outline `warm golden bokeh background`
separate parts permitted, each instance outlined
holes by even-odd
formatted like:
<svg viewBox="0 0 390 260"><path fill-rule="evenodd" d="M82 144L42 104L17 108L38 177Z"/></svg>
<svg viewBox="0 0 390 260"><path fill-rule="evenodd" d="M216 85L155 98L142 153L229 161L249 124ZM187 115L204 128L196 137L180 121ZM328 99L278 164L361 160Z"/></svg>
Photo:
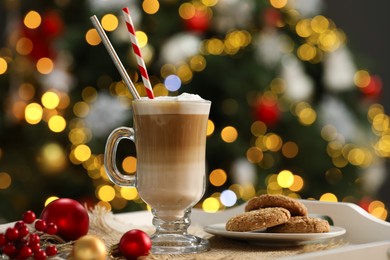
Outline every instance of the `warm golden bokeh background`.
<svg viewBox="0 0 390 260"><path fill-rule="evenodd" d="M349 9L362 8L362 4L349 1L338 3L327 1L282 0L256 1L199 0L187 1L168 0L118 1L91 0L85 1L60 0L31 2L7 0L1 4L0 78L2 107L0 111L0 222L12 221L28 208L38 212L55 197L71 197L89 204L101 204L117 212L146 208L134 188L124 188L113 185L106 176L102 156L108 132L121 125L131 125L131 95L121 80L89 19L95 13L99 18L141 95L145 94L121 14L121 7L129 6L137 30L136 34L147 66L155 95L175 95L182 92L196 92L213 103L207 130L207 192L198 206L211 213L242 203L257 194L266 193L284 194L292 197L357 203L374 215L383 219L387 219L387 159L390 155L389 117L386 112L387 74L381 61L370 55L371 48L360 53L362 38L351 36L337 23L361 24L351 11L351 19L342 19ZM118 155L122 163L118 166L128 174L135 174L136 158L133 146L123 144ZM363 23L359 32L369 35L376 27L363 32ZM370 41L382 42L381 38ZM377 9L370 7L365 12ZM381 56L388 57L388 51ZM379 52L374 46L373 53Z"/></svg>

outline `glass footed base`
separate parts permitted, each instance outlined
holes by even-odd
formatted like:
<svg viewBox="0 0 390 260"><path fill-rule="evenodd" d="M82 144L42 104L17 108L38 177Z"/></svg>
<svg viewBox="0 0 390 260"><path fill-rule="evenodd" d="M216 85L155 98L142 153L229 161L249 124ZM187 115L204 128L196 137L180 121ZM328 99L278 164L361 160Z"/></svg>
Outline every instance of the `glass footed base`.
<svg viewBox="0 0 390 260"><path fill-rule="evenodd" d="M206 251L211 247L208 240L200 238L196 236L188 234L156 234L151 236L152 243L152 247L151 252L154 254L185 254L198 253Z"/></svg>

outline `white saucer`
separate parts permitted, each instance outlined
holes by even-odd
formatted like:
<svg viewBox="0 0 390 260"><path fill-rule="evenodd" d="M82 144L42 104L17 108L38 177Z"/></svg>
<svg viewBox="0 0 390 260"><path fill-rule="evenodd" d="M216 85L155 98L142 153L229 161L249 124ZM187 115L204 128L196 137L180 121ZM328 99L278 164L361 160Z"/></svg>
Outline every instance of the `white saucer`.
<svg viewBox="0 0 390 260"><path fill-rule="evenodd" d="M214 235L218 235L229 238L249 241L249 242L258 244L287 245L285 244L293 245L316 242L340 236L346 233L346 231L344 228L332 226L330 228L330 232L324 233L271 233L263 231L257 232L239 232L227 231L225 228L225 223L219 223L204 227L204 230L209 233Z"/></svg>

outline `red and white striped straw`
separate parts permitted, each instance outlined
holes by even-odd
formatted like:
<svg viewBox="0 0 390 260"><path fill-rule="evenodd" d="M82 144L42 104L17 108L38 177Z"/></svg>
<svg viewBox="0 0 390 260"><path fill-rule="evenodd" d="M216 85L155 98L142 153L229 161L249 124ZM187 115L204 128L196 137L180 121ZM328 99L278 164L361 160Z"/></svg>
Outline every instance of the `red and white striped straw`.
<svg viewBox="0 0 390 260"><path fill-rule="evenodd" d="M150 99L154 99L154 96L152 88L147 71L144 60L142 57L141 51L137 40L133 23L130 14L129 9L126 7L122 9L126 23L127 28L130 35L131 42L132 44L133 50L135 54L137 62L142 78L143 82L145 86L147 95Z"/></svg>

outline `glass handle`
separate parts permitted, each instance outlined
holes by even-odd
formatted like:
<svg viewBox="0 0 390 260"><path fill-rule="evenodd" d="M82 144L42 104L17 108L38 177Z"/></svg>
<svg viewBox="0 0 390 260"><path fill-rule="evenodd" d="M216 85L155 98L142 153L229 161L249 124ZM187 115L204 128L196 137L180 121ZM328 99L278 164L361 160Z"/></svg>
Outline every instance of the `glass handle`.
<svg viewBox="0 0 390 260"><path fill-rule="evenodd" d="M121 186L135 186L135 175L125 175L120 172L117 167L116 159L116 155L119 142L123 139L128 139L134 142L134 132L133 128L123 127L119 127L111 132L107 140L105 148L104 159L104 164L106 172L110 180L115 184Z"/></svg>

